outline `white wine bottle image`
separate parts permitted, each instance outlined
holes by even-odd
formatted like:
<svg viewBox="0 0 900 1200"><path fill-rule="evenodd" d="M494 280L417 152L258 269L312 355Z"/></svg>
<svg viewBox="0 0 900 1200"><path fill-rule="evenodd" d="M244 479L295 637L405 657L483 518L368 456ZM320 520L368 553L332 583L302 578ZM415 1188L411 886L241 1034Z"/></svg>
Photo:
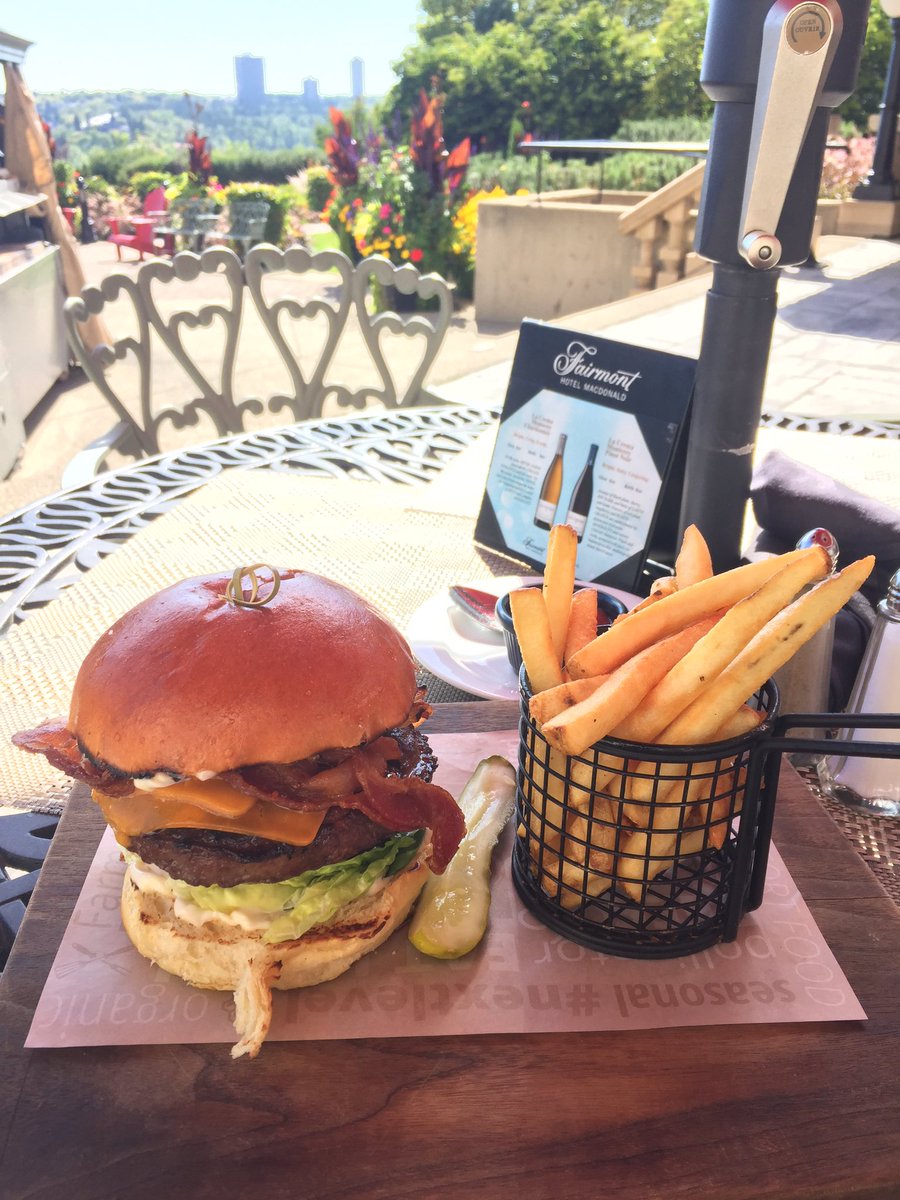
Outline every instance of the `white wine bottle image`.
<svg viewBox="0 0 900 1200"><path fill-rule="evenodd" d="M583 536L593 497L593 467L595 462L598 446L591 444L587 461L576 483L571 496L565 522L575 530L579 543Z"/></svg>
<svg viewBox="0 0 900 1200"><path fill-rule="evenodd" d="M545 474L540 491L533 524L543 529L550 530L553 524L561 490L563 471L563 457L567 436L564 432L559 437L557 450Z"/></svg>

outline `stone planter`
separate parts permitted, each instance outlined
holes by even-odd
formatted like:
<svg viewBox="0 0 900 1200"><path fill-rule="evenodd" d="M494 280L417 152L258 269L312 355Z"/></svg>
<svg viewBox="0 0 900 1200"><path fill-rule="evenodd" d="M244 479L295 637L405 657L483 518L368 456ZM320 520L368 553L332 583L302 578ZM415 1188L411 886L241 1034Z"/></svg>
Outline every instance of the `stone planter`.
<svg viewBox="0 0 900 1200"><path fill-rule="evenodd" d="M623 237L618 230L619 216L647 195L642 192L600 192L591 188L482 201L478 211L478 235L474 295L477 320L516 323L524 318L549 319L595 307L629 296L632 289L632 268L638 260L639 246L634 238Z"/></svg>

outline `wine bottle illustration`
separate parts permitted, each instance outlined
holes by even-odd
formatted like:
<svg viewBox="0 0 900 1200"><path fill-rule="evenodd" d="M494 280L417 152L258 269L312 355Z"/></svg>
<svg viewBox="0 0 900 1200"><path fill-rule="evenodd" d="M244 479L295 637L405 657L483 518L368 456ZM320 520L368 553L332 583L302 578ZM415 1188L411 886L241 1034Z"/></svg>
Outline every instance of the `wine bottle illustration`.
<svg viewBox="0 0 900 1200"><path fill-rule="evenodd" d="M591 444L586 463L574 487L569 503L565 523L573 527L580 543L583 536L593 497L593 468L598 448L596 444Z"/></svg>
<svg viewBox="0 0 900 1200"><path fill-rule="evenodd" d="M563 457L567 436L565 433L559 435L558 447L544 477L541 487L533 523L540 528L550 530L553 524L561 489L563 470Z"/></svg>

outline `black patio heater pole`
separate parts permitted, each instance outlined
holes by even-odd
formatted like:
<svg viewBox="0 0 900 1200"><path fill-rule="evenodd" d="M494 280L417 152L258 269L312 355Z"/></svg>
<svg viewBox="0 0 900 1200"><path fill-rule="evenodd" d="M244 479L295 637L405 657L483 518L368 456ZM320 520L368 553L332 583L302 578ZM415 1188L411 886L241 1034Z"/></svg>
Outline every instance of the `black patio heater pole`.
<svg viewBox="0 0 900 1200"><path fill-rule="evenodd" d="M858 200L894 201L900 198L900 181L896 176L895 151L896 147L898 114L900 110L900 0L881 0L882 8L891 20L892 43L880 109L880 117L872 167L866 180L855 189L853 196Z"/></svg>
<svg viewBox="0 0 900 1200"><path fill-rule="evenodd" d="M854 91L870 0L711 0L700 84L716 105L695 240L696 251L715 265L707 300L692 412L680 525L696 523L708 540L717 571L730 568L739 562L742 531L775 314L779 267L804 263L809 254L830 111Z"/></svg>

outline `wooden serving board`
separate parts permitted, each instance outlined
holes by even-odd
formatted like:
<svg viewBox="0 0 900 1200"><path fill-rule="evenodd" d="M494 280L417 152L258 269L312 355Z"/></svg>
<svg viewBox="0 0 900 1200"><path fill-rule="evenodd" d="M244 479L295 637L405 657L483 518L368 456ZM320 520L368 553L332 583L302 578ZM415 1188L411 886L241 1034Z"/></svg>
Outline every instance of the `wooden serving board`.
<svg viewBox="0 0 900 1200"><path fill-rule="evenodd" d="M27 1197L227 1200L231 1197L412 1198L498 1196L635 1200L684 1196L786 1200L900 1196L900 914L796 774L785 768L779 793L775 841L869 1018L868 1022L692 1028L635 1032L267 1043L258 1059L233 1062L221 1044L27 1051L22 1048L32 1014L103 827L98 810L76 794L64 816L0 987L0 1025L3 1057L0 1095L0 1194L7 1200ZM439 706L430 725L437 731L504 729L516 723L514 704L477 702Z"/></svg>

